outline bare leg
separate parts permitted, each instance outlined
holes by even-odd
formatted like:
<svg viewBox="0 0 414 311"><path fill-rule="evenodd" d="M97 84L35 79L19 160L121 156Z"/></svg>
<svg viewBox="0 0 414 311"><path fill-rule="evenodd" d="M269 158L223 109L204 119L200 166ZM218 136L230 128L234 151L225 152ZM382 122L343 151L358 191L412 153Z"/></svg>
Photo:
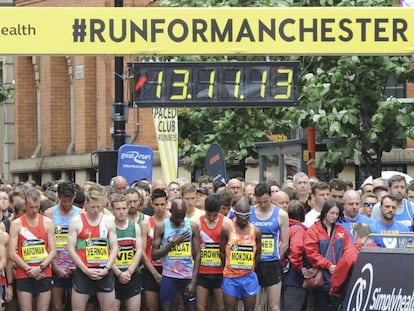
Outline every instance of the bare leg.
<svg viewBox="0 0 414 311"><path fill-rule="evenodd" d="M72 290L71 300L72 310L73 311L84 311L86 310L86 306L88 302L89 298L90 295L86 294L82 294L77 292L74 290Z"/></svg>
<svg viewBox="0 0 414 311"><path fill-rule="evenodd" d="M256 296L250 296L248 297L244 297L243 299L244 311L251 311L255 310L256 300Z"/></svg>
<svg viewBox="0 0 414 311"><path fill-rule="evenodd" d="M140 309L141 305L141 294L137 295L136 295L126 300L125 301L124 303L125 311L136 311Z"/></svg>
<svg viewBox="0 0 414 311"><path fill-rule="evenodd" d="M39 294L36 300L37 300L36 305L36 311L48 311L50 306L51 296L51 292L50 290L48 291L39 293Z"/></svg>
<svg viewBox="0 0 414 311"><path fill-rule="evenodd" d="M114 304L114 308L116 311L120 311L122 301L117 299L115 299Z"/></svg>
<svg viewBox="0 0 414 311"><path fill-rule="evenodd" d="M218 311L224 311L224 306L223 293L221 289L222 288L215 288L213 294L213 310ZM198 297L197 298L198 300Z"/></svg>
<svg viewBox="0 0 414 311"><path fill-rule="evenodd" d="M145 291L144 292L145 302L147 310L148 311L159 311L159 292Z"/></svg>
<svg viewBox="0 0 414 311"><path fill-rule="evenodd" d="M261 303L264 298L265 298L265 294L262 286L261 288L260 286L259 291L256 297L257 297L256 302L255 308L254 311L261 311L262 307L262 303Z"/></svg>
<svg viewBox="0 0 414 311"><path fill-rule="evenodd" d="M238 309L238 299L235 297L224 294L224 299L223 297L224 302L224 306L226 311L237 311Z"/></svg>
<svg viewBox="0 0 414 311"><path fill-rule="evenodd" d="M276 284L266 287L265 289L267 297L267 307L268 311L280 311L280 306L281 286L282 282L278 282L280 283Z"/></svg>
<svg viewBox="0 0 414 311"><path fill-rule="evenodd" d="M115 290L110 291L112 292L101 292L97 293L97 297L99 304L101 310L110 311L115 311L115 307L114 303L115 299Z"/></svg>
<svg viewBox="0 0 414 311"><path fill-rule="evenodd" d="M17 295L19 306L20 311L32 311L33 296L32 293L28 292L21 291L17 290Z"/></svg>
<svg viewBox="0 0 414 311"><path fill-rule="evenodd" d="M53 287L52 289L51 300L51 305L52 311L62 311L63 309L62 300L62 296L64 292L64 288L57 287Z"/></svg>
<svg viewBox="0 0 414 311"><path fill-rule="evenodd" d="M207 310L207 304L209 296L209 290L201 286L197 286L197 311L203 311Z"/></svg>

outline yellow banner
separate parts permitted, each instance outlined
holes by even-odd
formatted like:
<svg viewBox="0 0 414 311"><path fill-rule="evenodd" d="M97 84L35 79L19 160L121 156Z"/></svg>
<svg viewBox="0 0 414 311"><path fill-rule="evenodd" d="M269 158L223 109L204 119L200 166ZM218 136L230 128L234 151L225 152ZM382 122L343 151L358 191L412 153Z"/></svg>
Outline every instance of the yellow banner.
<svg viewBox="0 0 414 311"><path fill-rule="evenodd" d="M383 7L277 8L273 7L247 8L103 8L29 7L0 7L0 54L31 55L41 54L60 55L100 55L104 54L131 55L208 55L229 54L279 55L306 54L329 55L364 54L414 54L414 8Z"/></svg>
<svg viewBox="0 0 414 311"><path fill-rule="evenodd" d="M164 180L167 184L178 177L178 121L177 108L153 108L153 116L160 159Z"/></svg>

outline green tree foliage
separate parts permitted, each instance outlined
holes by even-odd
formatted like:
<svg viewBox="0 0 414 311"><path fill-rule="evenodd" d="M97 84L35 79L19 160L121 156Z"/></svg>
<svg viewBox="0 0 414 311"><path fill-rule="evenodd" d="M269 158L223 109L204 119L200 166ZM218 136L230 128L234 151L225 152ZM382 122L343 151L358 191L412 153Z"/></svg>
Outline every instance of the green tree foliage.
<svg viewBox="0 0 414 311"><path fill-rule="evenodd" d="M328 152L315 160L315 167L320 168L336 166L344 163L348 159L353 159L357 165L365 164L371 175L378 177L381 173L381 159L384 152L390 151L392 147L404 147L406 137L414 138L414 105L400 103L396 98L384 96L385 87L390 77L396 77L405 82L408 70L409 59L405 57L371 56L346 56L342 57L328 57L305 60L308 65L308 70L303 76L304 82L301 99L301 109L286 109L286 119L293 120L295 125L304 127L315 126L318 134L318 140L327 142Z"/></svg>
<svg viewBox="0 0 414 311"><path fill-rule="evenodd" d="M13 87L8 86L4 86L0 84L0 102L2 102L7 99L11 98L12 94Z"/></svg>
<svg viewBox="0 0 414 311"><path fill-rule="evenodd" d="M279 109L261 109L257 108L235 109L228 109L216 108L212 109L198 108L200 109L187 110L179 115L180 154L189 158L190 166L202 167L204 163L205 154L212 143L216 142L221 146L227 156L226 157L227 164L233 164L237 162L242 172L245 165L245 160L250 156L257 158L257 151L254 147L254 142L264 141L268 140L268 135L275 133L282 133L287 127L280 127L282 115Z"/></svg>
<svg viewBox="0 0 414 311"><path fill-rule="evenodd" d="M206 152L211 143L216 142L222 146L229 164L235 159L243 163L248 156L258 156L253 142L268 140L270 133L287 133L289 128L316 126L319 141L327 142L328 152L317 158L313 165L320 169L339 167L348 159L353 159L357 165L365 164L373 177L381 176L381 160L384 152L390 151L393 146L403 146L407 137L414 138L414 103L408 104L400 103L396 98L384 96L385 87L389 78L393 77L401 81L411 80L414 72L409 72L410 57L380 56L347 56L337 57L319 56L307 57L299 57L302 63L302 77L301 104L300 108L248 109L204 109L186 110L180 113L180 156L190 158L189 167L202 166ZM270 0L227 0L223 1L187 0L163 0L163 6L186 7L232 6L236 7L283 6L307 6L311 7L326 6L392 6L394 1L380 0L286 0L282 1ZM203 57L195 56L196 59L203 60Z"/></svg>

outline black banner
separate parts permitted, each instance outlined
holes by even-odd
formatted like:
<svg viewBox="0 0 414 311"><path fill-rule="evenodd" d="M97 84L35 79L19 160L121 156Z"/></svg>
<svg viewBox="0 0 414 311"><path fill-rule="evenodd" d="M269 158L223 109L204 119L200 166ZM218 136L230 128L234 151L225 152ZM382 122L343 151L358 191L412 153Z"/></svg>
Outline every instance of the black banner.
<svg viewBox="0 0 414 311"><path fill-rule="evenodd" d="M225 183L227 182L227 177L226 164L223 152L219 144L213 143L208 150L205 160L205 167L208 173L213 179L213 181L221 181Z"/></svg>
<svg viewBox="0 0 414 311"><path fill-rule="evenodd" d="M414 290L413 281L414 277L413 262L413 254L408 252L395 252L391 253L381 252L363 251L359 254L357 262L353 270L342 311L377 311L375 310L389 311L414 310Z"/></svg>

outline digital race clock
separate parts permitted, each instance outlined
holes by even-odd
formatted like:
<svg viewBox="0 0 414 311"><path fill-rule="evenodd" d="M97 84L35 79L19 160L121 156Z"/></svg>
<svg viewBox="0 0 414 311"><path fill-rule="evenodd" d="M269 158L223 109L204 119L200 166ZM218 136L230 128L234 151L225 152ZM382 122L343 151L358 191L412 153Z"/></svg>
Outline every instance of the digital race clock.
<svg viewBox="0 0 414 311"><path fill-rule="evenodd" d="M299 62L274 61L270 62L228 62L135 62L129 64L131 83L131 101L133 107L254 107L292 106L298 104L299 86Z"/></svg>

